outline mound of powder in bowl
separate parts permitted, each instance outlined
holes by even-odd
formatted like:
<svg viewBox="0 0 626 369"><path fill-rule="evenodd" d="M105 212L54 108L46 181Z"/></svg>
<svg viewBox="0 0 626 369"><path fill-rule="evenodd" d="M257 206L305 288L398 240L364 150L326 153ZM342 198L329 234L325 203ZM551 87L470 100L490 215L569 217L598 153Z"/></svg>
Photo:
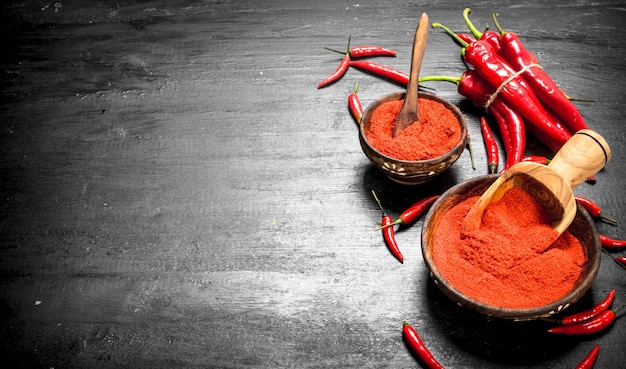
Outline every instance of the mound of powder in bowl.
<svg viewBox="0 0 626 369"><path fill-rule="evenodd" d="M488 305L506 308L533 308L552 303L568 294L574 287L583 269L587 256L581 242L567 231L559 236L551 225L549 216L537 201L529 194L523 190L513 187L499 200L490 204L484 211L481 228L463 233L461 226L466 215L478 198L472 197L458 204L447 211L434 231L433 258L442 276L456 289L468 297Z"/></svg>
<svg viewBox="0 0 626 369"><path fill-rule="evenodd" d="M383 103L374 110L370 122L370 126L367 139L371 146L386 156L401 160L412 161L432 159L443 155L451 151L461 138L461 127L454 113L438 102L420 97L419 102L419 109L420 121L407 127L395 138L393 134L396 120L404 100L394 100Z"/></svg>

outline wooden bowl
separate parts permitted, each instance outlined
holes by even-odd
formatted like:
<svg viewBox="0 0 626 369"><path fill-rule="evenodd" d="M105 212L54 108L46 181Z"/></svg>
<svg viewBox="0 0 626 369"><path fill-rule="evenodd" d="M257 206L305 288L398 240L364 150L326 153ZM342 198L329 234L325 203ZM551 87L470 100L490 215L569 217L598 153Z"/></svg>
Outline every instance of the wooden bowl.
<svg viewBox="0 0 626 369"><path fill-rule="evenodd" d="M461 128L461 136L459 142L455 145L451 151L441 156L427 160L413 161L400 160L383 154L370 145L366 138L369 131L372 115L375 109L383 103L388 101L404 99L405 93L399 92L386 95L378 99L368 106L364 112L360 127L360 144L365 154L374 165L383 172L391 179L399 183L406 184L420 184L428 181L440 174L451 166L459 157L465 148L467 137L467 125L463 115L457 107L448 101L436 95L419 91L419 98L424 98L438 102L454 113Z"/></svg>
<svg viewBox="0 0 626 369"><path fill-rule="evenodd" d="M433 205L426 216L422 231L422 251L425 262L435 283L447 296L459 305L485 315L501 318L520 320L527 320L550 316L564 310L581 298L592 284L598 272L600 266L602 251L598 233L593 220L589 214L578 203L576 217L568 229L571 234L578 238L585 249L587 256L587 261L580 276L571 291L561 298L554 302L546 305L530 308L516 309L488 305L466 296L456 289L441 275L432 255L433 236L438 223L448 210L459 203L470 197L480 195L495 181L498 175L494 174L479 177L460 183L446 191Z"/></svg>

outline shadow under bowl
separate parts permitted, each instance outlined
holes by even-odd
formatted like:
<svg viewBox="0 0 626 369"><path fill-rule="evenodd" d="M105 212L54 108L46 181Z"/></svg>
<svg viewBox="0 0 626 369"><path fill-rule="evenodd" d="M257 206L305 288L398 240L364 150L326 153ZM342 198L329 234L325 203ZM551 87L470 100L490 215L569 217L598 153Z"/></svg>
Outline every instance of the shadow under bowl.
<svg viewBox="0 0 626 369"><path fill-rule="evenodd" d="M436 95L420 91L418 94L418 98L433 100L441 104L453 113L457 120L461 130L460 139L450 151L441 156L425 160L413 161L401 160L385 155L372 146L367 140L373 112L383 103L394 100L404 100L405 92L399 92L386 95L378 99L368 106L364 112L359 129L360 142L362 149L373 165L384 173L392 180L399 183L412 185L424 183L432 179L446 170L459 158L465 147L467 138L467 124L462 113L455 105L444 99Z"/></svg>
<svg viewBox="0 0 626 369"><path fill-rule="evenodd" d="M600 266L602 251L598 233L593 220L586 210L578 204L575 219L567 230L580 241L586 253L587 260L580 275L571 291L556 301L545 305L529 308L505 308L486 304L464 295L442 276L433 258L433 236L438 225L449 209L471 197L480 195L498 178L498 174L493 174L474 178L456 185L441 195L426 215L422 231L422 253L431 277L444 294L459 305L487 316L518 320L529 320L553 315L562 311L570 306L581 298L591 286L598 272Z"/></svg>

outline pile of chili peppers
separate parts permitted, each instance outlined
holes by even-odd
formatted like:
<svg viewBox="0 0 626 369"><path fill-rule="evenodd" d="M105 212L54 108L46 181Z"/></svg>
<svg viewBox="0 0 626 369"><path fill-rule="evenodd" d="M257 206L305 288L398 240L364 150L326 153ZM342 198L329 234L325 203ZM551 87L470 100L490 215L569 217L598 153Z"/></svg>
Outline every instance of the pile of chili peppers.
<svg viewBox="0 0 626 369"><path fill-rule="evenodd" d="M440 23L433 23L432 28L441 28L462 47L461 55L468 68L460 77L428 76L420 78L420 82L431 81L446 81L456 83L459 93L484 110L485 114L480 117L480 127L487 153L488 173L497 173L500 155L496 139L491 127L492 121L496 125L505 150L506 159L502 171L521 161L531 161L547 165L551 160L544 156L525 156L525 150L527 131L533 135L549 149L555 152L578 130L588 128L584 119L570 98L557 85L540 65L536 56L525 47L516 33L504 31L498 23L496 12L492 16L498 32L487 29L482 33L469 20L470 8L463 10L463 17L470 33L455 33ZM344 55L335 71L317 85L318 89L331 85L343 77L349 68L353 67L404 86L408 85L409 75L394 68L367 60L352 60L375 56L397 56L395 51L379 46L364 46L350 47L350 36L347 49L343 51L327 49ZM558 319L544 318L556 325L547 331L552 334L571 335L583 335L598 334L611 326L626 303L611 310L616 291L612 289L604 299L590 309L565 316ZM384 209L373 189L372 193L382 213L381 225L375 229L382 231L384 240L392 255L403 264L404 258L395 237L395 226L412 224L438 199L438 195L422 198L407 209L395 221ZM402 328L403 340L425 367L437 369L443 368L426 347L415 329L405 321ZM626 270L626 256L612 256L609 251L626 250L626 240L612 239L600 233L600 241L604 251L621 267ZM595 219L617 226L617 220L606 215L598 204L583 196L575 196L576 201ZM359 83L348 96L348 110L359 125L364 111L357 93ZM596 344L578 365L577 369L593 368L601 347ZM595 183L595 177L590 177L587 182Z"/></svg>

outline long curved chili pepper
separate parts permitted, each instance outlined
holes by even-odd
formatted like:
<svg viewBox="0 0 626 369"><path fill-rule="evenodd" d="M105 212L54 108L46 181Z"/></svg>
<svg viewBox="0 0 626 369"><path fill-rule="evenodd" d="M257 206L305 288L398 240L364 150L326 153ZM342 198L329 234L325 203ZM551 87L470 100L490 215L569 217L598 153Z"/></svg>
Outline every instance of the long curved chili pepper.
<svg viewBox="0 0 626 369"><path fill-rule="evenodd" d="M398 246L397 242L395 238L395 231L393 227L389 226L393 221L392 217L386 213L381 204L381 203L373 189L372 193L379 207L382 212L382 216L381 227L383 227L382 231L384 240L392 254L402 263L404 262L404 258Z"/></svg>
<svg viewBox="0 0 626 369"><path fill-rule="evenodd" d="M571 133L559 128L561 122L556 122L548 115L536 96L525 81L507 62L494 52L492 47L485 42L479 40L469 43L459 39L458 42L465 45L462 52L464 61L469 65L493 87L496 91L530 123L540 129L542 133L562 145L571 137ZM440 23L432 23L432 28L442 28L453 38L459 37Z"/></svg>
<svg viewBox="0 0 626 369"><path fill-rule="evenodd" d="M317 88L319 89L337 81L345 74L349 67L350 63L350 55L347 51L342 59L341 59L340 63L334 72L329 76L318 84ZM349 50L350 38L349 36L348 43L348 48Z"/></svg>
<svg viewBox="0 0 626 369"><path fill-rule="evenodd" d="M539 99L557 115L571 130L575 132L579 130L588 128L587 124L577 108L562 90L557 85L547 72L546 72L539 66L536 56L526 49L516 33L504 31L497 22L497 13L493 13L493 19L501 35L500 39L501 51L500 53L507 62L518 71L525 70L523 74L524 78L531 87Z"/></svg>
<svg viewBox="0 0 626 369"><path fill-rule="evenodd" d="M419 200L413 204L402 213L400 215L394 222L386 226L379 227L379 229L391 226L399 225L403 225L409 224L413 222L426 211L430 208L430 207L439 197L439 195L432 195Z"/></svg>
<svg viewBox="0 0 626 369"><path fill-rule="evenodd" d="M480 125L484 143L487 151L488 165L489 174L493 174L497 172L497 170L499 163L499 155L498 148L497 144L490 127L485 116L481 116Z"/></svg>
<svg viewBox="0 0 626 369"><path fill-rule="evenodd" d="M600 350L600 345L596 345L587 355L576 367L575 369L589 369L593 368Z"/></svg>
<svg viewBox="0 0 626 369"><path fill-rule="evenodd" d="M548 332L551 333L567 335L585 335L594 334L602 331L610 326L615 321L616 313L626 305L622 305L616 309L606 310L593 318L579 323L575 323L557 326L549 329Z"/></svg>
<svg viewBox="0 0 626 369"><path fill-rule="evenodd" d="M445 369L434 357L424 344L422 340L416 331L408 322L404 321L402 330L403 338L406 344L410 349L421 361L425 365L430 369Z"/></svg>
<svg viewBox="0 0 626 369"><path fill-rule="evenodd" d="M606 248L613 249L622 248L626 247L626 240L614 239L602 234L599 234L599 237L601 245Z"/></svg>
<svg viewBox="0 0 626 369"><path fill-rule="evenodd" d="M576 202L583 206L588 213L594 218L598 218L612 224L617 224L617 220L614 219L607 216L603 213L601 208L598 204L593 201L589 199L579 195L575 195Z"/></svg>
<svg viewBox="0 0 626 369"><path fill-rule="evenodd" d="M501 47L500 44L500 34L495 31L488 30L481 32L477 29L469 19L469 15L471 11L470 7L463 10L463 17L470 31L475 38L486 42L491 45L496 53L500 54Z"/></svg>
<svg viewBox="0 0 626 369"><path fill-rule="evenodd" d="M335 52L343 54L348 53L351 58L358 58L376 56L395 56L397 55L396 51L386 48L379 46L356 46L351 48L346 51L341 51L325 47L325 49Z"/></svg>
<svg viewBox="0 0 626 369"><path fill-rule="evenodd" d="M351 113L359 125L363 114L363 108L359 98L357 94L358 87L358 83L357 83L352 93L348 97L348 106Z"/></svg>
<svg viewBox="0 0 626 369"><path fill-rule="evenodd" d="M507 169L511 164L508 162L513 160L513 148L511 143L510 130L510 125L504 117L492 106L489 111L490 111L491 115L496 123L502 140L505 152L505 163L503 171Z"/></svg>
<svg viewBox="0 0 626 369"><path fill-rule="evenodd" d="M485 108L497 121L499 130L504 142L507 156L506 163L504 169L508 169L512 165L520 161L524 155L526 140L526 126L523 117L505 101L498 95L490 105L486 106L491 94L496 90L490 84L473 70L466 70L461 77L435 76L425 76L420 78L420 81L445 81L457 84L459 94L467 98L479 107ZM539 136L540 139L544 138Z"/></svg>
<svg viewBox="0 0 626 369"><path fill-rule="evenodd" d="M350 61L349 65L358 69L366 71L385 78L389 79L398 83L401 85L406 86L409 80L409 75L396 69L392 68L388 66L368 61Z"/></svg>
<svg viewBox="0 0 626 369"><path fill-rule="evenodd" d="M564 325L570 324L579 323L589 320L597 316L603 312L609 309L613 301L616 291L612 289L603 300L597 304L591 309L576 313L568 315L564 317L559 320L559 324Z"/></svg>

